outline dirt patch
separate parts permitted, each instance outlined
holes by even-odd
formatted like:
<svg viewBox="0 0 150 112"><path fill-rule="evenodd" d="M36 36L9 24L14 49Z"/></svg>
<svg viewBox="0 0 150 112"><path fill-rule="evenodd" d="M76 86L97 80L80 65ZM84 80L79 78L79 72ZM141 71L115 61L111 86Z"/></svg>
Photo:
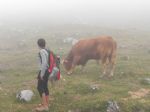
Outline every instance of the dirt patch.
<svg viewBox="0 0 150 112"><path fill-rule="evenodd" d="M132 91L130 91L127 93L131 96L130 97L122 98L122 100L126 101L130 99L141 99L142 102L144 100L140 98L142 98L145 97L150 94L150 89L146 89L142 88L137 91L133 91L135 92Z"/></svg>
<svg viewBox="0 0 150 112"><path fill-rule="evenodd" d="M145 89L143 88L139 90L134 92L130 91L127 93L132 96L130 97L133 99L139 99L146 96L150 93L150 89Z"/></svg>

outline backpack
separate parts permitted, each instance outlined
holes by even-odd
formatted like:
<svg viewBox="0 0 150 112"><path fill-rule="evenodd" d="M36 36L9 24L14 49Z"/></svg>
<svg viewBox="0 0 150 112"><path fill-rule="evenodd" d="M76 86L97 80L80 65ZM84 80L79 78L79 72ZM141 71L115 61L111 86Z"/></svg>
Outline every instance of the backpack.
<svg viewBox="0 0 150 112"><path fill-rule="evenodd" d="M59 68L60 64L60 57L56 55L51 51L50 50L46 50L48 53L48 65L49 79L59 80L60 78L60 66Z"/></svg>

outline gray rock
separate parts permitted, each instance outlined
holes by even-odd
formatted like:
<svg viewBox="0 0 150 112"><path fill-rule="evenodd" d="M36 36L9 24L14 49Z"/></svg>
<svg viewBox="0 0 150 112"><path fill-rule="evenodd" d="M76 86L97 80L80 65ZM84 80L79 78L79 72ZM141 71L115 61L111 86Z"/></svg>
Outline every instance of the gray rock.
<svg viewBox="0 0 150 112"><path fill-rule="evenodd" d="M98 90L99 89L98 85L90 85L90 88L93 90Z"/></svg>
<svg viewBox="0 0 150 112"><path fill-rule="evenodd" d="M146 84L150 84L150 78L144 78L142 81L142 83Z"/></svg>
<svg viewBox="0 0 150 112"><path fill-rule="evenodd" d="M32 98L34 94L31 90L23 90L19 92L18 92L16 96L17 99L21 101L26 101L27 102L31 101Z"/></svg>
<svg viewBox="0 0 150 112"><path fill-rule="evenodd" d="M116 101L108 101L108 103L107 112L120 112L120 109Z"/></svg>
<svg viewBox="0 0 150 112"><path fill-rule="evenodd" d="M63 41L63 43L72 44L70 45L74 45L79 41L73 37L67 37L69 38L65 38Z"/></svg>

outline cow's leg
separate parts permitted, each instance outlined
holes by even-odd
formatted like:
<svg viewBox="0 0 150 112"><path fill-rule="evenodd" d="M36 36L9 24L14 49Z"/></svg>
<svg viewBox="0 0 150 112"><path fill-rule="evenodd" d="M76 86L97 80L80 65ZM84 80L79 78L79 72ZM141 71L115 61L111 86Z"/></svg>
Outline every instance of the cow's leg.
<svg viewBox="0 0 150 112"><path fill-rule="evenodd" d="M106 63L103 63L103 75L106 75L106 65L107 67Z"/></svg>
<svg viewBox="0 0 150 112"><path fill-rule="evenodd" d="M113 75L116 62L116 58L117 46L116 41L113 46L113 51L109 58L110 62L110 72L109 76L112 77Z"/></svg>
<svg viewBox="0 0 150 112"><path fill-rule="evenodd" d="M107 75L107 69L108 63L107 62L107 58L106 57L102 59L102 63L103 75L100 77L103 77Z"/></svg>
<svg viewBox="0 0 150 112"><path fill-rule="evenodd" d="M115 62L116 58L116 55L114 54L108 59L110 60L109 69L109 75L111 78L114 74L115 63L116 61Z"/></svg>
<svg viewBox="0 0 150 112"><path fill-rule="evenodd" d="M112 77L114 74L115 62L114 60L112 63L111 61L110 68L110 76Z"/></svg>

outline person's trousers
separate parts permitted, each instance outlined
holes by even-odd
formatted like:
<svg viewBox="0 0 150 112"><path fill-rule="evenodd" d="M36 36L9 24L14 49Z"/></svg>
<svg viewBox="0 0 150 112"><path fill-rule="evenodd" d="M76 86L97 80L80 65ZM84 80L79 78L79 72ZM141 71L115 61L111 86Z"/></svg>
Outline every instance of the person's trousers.
<svg viewBox="0 0 150 112"><path fill-rule="evenodd" d="M37 89L41 97L42 97L42 95L44 92L47 97L49 95L48 84L48 79L49 75L48 71L46 71L43 77L43 79L41 79L40 74L40 73L39 71L38 80Z"/></svg>

